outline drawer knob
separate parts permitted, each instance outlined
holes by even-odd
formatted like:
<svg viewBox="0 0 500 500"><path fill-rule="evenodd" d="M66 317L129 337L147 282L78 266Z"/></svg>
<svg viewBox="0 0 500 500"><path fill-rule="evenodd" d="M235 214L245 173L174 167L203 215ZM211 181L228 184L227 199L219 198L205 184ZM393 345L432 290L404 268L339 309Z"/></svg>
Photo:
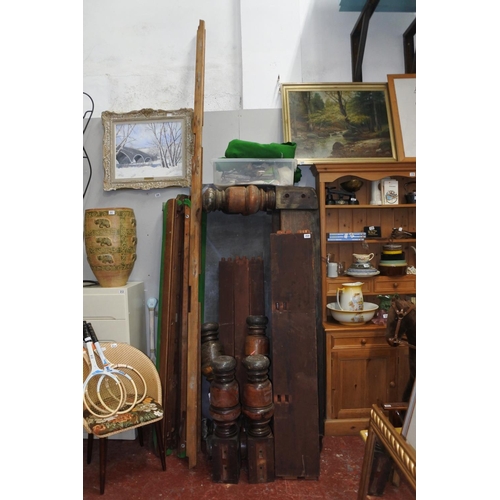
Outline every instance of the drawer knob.
<svg viewBox="0 0 500 500"><path fill-rule="evenodd" d="M395 382L393 381L392 380L389 384L390 387L393 388L396 386Z"/></svg>
<svg viewBox="0 0 500 500"><path fill-rule="evenodd" d="M361 345L366 345L367 342L366 339L364 339L364 338L360 340Z"/></svg>
<svg viewBox="0 0 500 500"><path fill-rule="evenodd" d="M393 288L397 289L399 284L398 282L394 282L393 284Z"/></svg>

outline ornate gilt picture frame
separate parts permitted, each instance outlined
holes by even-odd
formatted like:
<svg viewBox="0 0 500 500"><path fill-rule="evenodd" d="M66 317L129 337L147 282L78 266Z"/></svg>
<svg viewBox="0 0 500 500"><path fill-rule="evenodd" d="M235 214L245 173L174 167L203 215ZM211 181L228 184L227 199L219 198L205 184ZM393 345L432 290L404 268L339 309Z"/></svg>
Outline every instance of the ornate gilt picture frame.
<svg viewBox="0 0 500 500"><path fill-rule="evenodd" d="M175 186L180 187L190 187L191 183L192 160L194 147L194 138L192 130L193 109L183 109L171 111L146 109L124 113L116 113L104 111L101 116L104 128L103 147L104 191L110 191L120 189L140 189L145 190Z"/></svg>
<svg viewBox="0 0 500 500"><path fill-rule="evenodd" d="M281 85L284 140L297 143L296 156L300 163L313 164L341 162L378 162L395 160L396 156L387 83L355 83L285 84Z"/></svg>

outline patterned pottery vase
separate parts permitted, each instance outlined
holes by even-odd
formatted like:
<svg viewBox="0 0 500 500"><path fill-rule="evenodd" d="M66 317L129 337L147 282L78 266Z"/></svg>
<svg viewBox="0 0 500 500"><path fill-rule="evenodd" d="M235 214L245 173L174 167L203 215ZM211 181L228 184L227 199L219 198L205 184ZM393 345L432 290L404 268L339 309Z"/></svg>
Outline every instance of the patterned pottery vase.
<svg viewBox="0 0 500 500"><path fill-rule="evenodd" d="M137 243L136 228L136 220L134 212L131 208L95 208L85 210L84 233L86 253L88 262L97 280L102 287L118 287L126 285L137 257L136 252Z"/></svg>

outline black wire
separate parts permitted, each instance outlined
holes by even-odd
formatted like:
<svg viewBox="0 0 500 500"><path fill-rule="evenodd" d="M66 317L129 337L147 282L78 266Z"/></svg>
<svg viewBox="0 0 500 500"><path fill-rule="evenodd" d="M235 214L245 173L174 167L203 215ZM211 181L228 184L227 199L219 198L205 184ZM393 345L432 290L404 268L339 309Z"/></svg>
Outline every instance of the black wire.
<svg viewBox="0 0 500 500"><path fill-rule="evenodd" d="M83 130L83 134L84 134L92 117L94 109L94 102L90 95L84 92L82 93L89 98L92 104L91 109L87 110L83 115L83 119L86 120ZM92 176L92 166L89 157L83 145L83 159L86 159L89 167L89 178L87 182L86 186L84 190L83 197L84 198L89 187Z"/></svg>

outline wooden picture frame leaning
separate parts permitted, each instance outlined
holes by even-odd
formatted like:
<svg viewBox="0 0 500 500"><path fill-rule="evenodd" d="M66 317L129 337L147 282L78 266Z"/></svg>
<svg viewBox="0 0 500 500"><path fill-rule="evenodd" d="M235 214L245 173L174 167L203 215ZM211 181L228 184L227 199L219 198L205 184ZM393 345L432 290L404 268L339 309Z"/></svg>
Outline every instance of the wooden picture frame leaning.
<svg viewBox="0 0 500 500"><path fill-rule="evenodd" d="M390 101L393 114L394 132L396 144L397 156L399 161L408 162L416 162L416 74L395 74L387 76Z"/></svg>
<svg viewBox="0 0 500 500"><path fill-rule="evenodd" d="M295 142L297 147L295 156L301 164L364 162L384 162L396 160L396 154L387 83L370 83L354 82L349 83L285 84L281 85L283 125L283 134L285 142Z"/></svg>
<svg viewBox="0 0 500 500"><path fill-rule="evenodd" d="M381 408L374 404L371 409L367 441L366 441L357 500L364 500L368 499L368 493L370 478L373 462L376 441L378 441L384 450L388 453L397 469L408 483L410 489L416 492L416 451L401 435L393 426Z"/></svg>
<svg viewBox="0 0 500 500"><path fill-rule="evenodd" d="M104 190L109 191L120 189L139 189L146 190L173 186L190 187L191 183L192 160L194 147L194 137L192 129L193 109L184 109L169 111L148 109L150 108L125 113L103 112L101 116L104 129L103 146Z"/></svg>

